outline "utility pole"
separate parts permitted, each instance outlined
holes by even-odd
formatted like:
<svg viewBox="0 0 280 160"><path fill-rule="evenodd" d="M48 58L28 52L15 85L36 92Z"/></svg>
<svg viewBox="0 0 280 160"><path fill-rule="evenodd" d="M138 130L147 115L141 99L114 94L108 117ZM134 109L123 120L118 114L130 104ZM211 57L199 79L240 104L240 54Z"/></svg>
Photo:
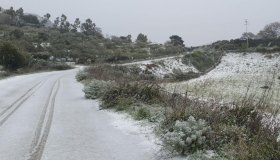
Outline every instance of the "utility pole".
<svg viewBox="0 0 280 160"><path fill-rule="evenodd" d="M249 47L249 42L248 29L248 19L245 20L246 30L246 34L247 46L247 50Z"/></svg>

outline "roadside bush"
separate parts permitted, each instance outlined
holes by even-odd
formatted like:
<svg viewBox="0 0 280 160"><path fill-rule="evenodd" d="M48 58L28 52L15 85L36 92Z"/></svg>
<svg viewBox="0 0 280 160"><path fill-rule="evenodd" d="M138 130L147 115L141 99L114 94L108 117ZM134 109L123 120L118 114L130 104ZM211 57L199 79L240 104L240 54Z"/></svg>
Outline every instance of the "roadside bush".
<svg viewBox="0 0 280 160"><path fill-rule="evenodd" d="M123 81L124 78L127 77L127 69L124 67L120 66L102 65L95 65L88 68L87 68L86 72L91 75L93 79L108 81L113 80L115 81L120 79L120 81Z"/></svg>
<svg viewBox="0 0 280 160"><path fill-rule="evenodd" d="M6 77L10 76L12 74L10 72L2 71L0 69L0 79Z"/></svg>
<svg viewBox="0 0 280 160"><path fill-rule="evenodd" d="M133 98L129 97L119 97L115 100L115 104L114 109L116 109L118 111L128 111L131 107L131 106L135 104L135 102Z"/></svg>
<svg viewBox="0 0 280 160"><path fill-rule="evenodd" d="M113 85L112 82L108 82L99 80L93 80L88 84L86 85L83 91L84 91L85 95L86 98L91 99L96 99L101 97L104 93L105 91L106 93L107 88L112 86Z"/></svg>
<svg viewBox="0 0 280 160"><path fill-rule="evenodd" d="M151 113L150 110L146 109L148 108L142 107L136 112L136 120L150 119L149 118L151 117Z"/></svg>
<svg viewBox="0 0 280 160"><path fill-rule="evenodd" d="M29 61L29 66L28 67L33 69L34 70L43 70L44 68L48 68L49 64L49 62L45 60L41 59L31 59L30 63Z"/></svg>
<svg viewBox="0 0 280 160"><path fill-rule="evenodd" d="M63 70L72 69L73 67L69 65L68 65L65 63L56 63L41 59L30 59L29 64L25 69L24 67L25 72L41 71L44 70Z"/></svg>
<svg viewBox="0 0 280 160"><path fill-rule="evenodd" d="M181 121L177 120L174 126L171 131L169 131L162 136L163 142L165 147L170 150L174 150L183 155L185 155L189 153L194 153L199 150L203 150L206 149L207 145L207 140L205 135L210 131L210 126L208 126L204 120L195 120L195 118L191 116L190 116L188 120L186 121Z"/></svg>
<svg viewBox="0 0 280 160"><path fill-rule="evenodd" d="M98 64L100 65L96 65L89 67L85 70L90 76L90 77L98 80L111 81L109 80L115 81L118 83L122 83L126 82L127 83L135 81L152 81L156 80L155 76L153 75L149 75L141 73L141 71L139 68L135 67L120 66L118 65L114 66L110 65L106 65L102 64L103 65Z"/></svg>
<svg viewBox="0 0 280 160"><path fill-rule="evenodd" d="M162 99L161 98L160 91L159 87L156 86L152 84L140 83L135 83L129 84L123 83L125 84L120 84L110 88L104 94L101 98L102 98L103 104L102 106L105 108L110 108L118 106L122 102L119 100L125 101L123 100L129 99L129 102L133 101L131 102L138 103L136 102L147 104L154 104L161 103Z"/></svg>
<svg viewBox="0 0 280 160"><path fill-rule="evenodd" d="M0 46L0 64L4 66L6 69L15 70L21 67L23 67L27 65L27 59L28 55L26 54L21 53L15 46L10 43L4 43L4 44Z"/></svg>
<svg viewBox="0 0 280 160"><path fill-rule="evenodd" d="M74 68L72 67L71 66L66 64L67 63L53 63L55 64L51 64L50 67L51 69L60 70L66 70Z"/></svg>
<svg viewBox="0 0 280 160"><path fill-rule="evenodd" d="M82 81L86 79L87 79L88 75L88 73L84 71L79 71L76 75L76 77L75 77L78 82Z"/></svg>

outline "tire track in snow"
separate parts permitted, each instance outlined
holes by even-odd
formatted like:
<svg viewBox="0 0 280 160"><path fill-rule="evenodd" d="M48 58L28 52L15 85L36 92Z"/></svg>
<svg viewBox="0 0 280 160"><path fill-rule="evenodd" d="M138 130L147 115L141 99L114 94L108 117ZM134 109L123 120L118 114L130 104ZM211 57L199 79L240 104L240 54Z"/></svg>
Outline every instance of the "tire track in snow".
<svg viewBox="0 0 280 160"><path fill-rule="evenodd" d="M30 154L27 159L30 160L40 160L43 154L44 149L47 141L51 126L53 118L54 112L55 103L57 94L59 90L60 86L60 77L54 84L49 95L46 103L42 111L41 116L38 123L37 128L35 132L34 138L33 138L30 151Z"/></svg>
<svg viewBox="0 0 280 160"><path fill-rule="evenodd" d="M40 82L36 84L28 90L20 97L9 106L0 113L0 127L17 111L25 101L26 101L41 87L45 82L44 80L43 84L41 80Z"/></svg>

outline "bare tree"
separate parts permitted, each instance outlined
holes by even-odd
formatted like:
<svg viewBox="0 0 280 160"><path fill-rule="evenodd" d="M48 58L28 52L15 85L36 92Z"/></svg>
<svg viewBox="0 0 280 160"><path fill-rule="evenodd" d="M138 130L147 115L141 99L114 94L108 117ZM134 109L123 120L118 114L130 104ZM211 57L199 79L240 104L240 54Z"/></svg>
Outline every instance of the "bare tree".
<svg viewBox="0 0 280 160"><path fill-rule="evenodd" d="M280 37L280 24L279 22L276 22L272 23L264 27L264 29L259 32L258 35L260 38L265 39L276 39Z"/></svg>

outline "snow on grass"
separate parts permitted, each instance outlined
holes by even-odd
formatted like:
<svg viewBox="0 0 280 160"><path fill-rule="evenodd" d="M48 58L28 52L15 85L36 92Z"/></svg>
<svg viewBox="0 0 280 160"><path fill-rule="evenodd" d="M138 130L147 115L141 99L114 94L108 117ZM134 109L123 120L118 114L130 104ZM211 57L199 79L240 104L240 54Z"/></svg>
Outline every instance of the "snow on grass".
<svg viewBox="0 0 280 160"><path fill-rule="evenodd" d="M258 53L243 54L235 53L230 53L223 57L221 63L214 69L205 75L195 79L185 82L169 84L165 86L168 90L183 93L189 92L187 93L193 96L207 98L217 98L226 100L230 101L237 100L242 97L246 95L253 95L257 98L261 97L264 92L269 90L271 93L271 102L278 104L280 103L280 82L279 78L280 66L280 54L274 54L266 55Z"/></svg>
<svg viewBox="0 0 280 160"><path fill-rule="evenodd" d="M143 140L142 139L142 144L145 145L151 149L157 151L159 151L160 147L161 146L157 145L160 141L159 140L155 135L153 131L155 126L147 122L143 121L135 121L131 116L126 113L121 113L112 111L108 111L108 114L113 118L112 125L116 128L120 130L125 134L130 135L136 135L140 136Z"/></svg>
<svg viewBox="0 0 280 160"><path fill-rule="evenodd" d="M172 74L174 70L180 70L184 73L190 72L194 72L197 73L198 71L196 68L191 65L186 65L182 63L182 56L177 56L175 57L171 57L153 60L142 61L138 62L123 64L125 66L134 66L138 67L144 72L149 72L160 78L163 78L165 75Z"/></svg>

